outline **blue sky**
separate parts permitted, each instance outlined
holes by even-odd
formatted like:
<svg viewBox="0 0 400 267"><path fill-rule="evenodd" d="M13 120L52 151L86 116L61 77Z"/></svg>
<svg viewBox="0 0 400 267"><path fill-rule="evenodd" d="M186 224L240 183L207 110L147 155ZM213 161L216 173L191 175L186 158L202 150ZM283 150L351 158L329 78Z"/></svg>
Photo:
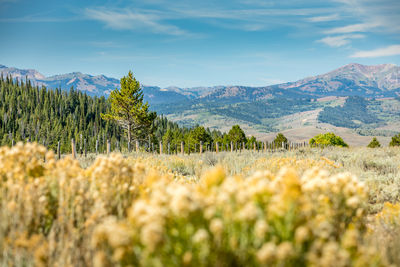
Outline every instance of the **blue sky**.
<svg viewBox="0 0 400 267"><path fill-rule="evenodd" d="M102 74L117 78L127 74L128 70L133 70L138 80L147 85L191 87L196 86L229 85L241 85L260 86L295 80L329 71L352 62L367 64L395 63L400 66L400 0L333 0L317 1L283 0L279 1L245 0L216 1L206 0L199 1L127 0L102 1L98 0L47 1L41 0L0 0L0 64L22 68L35 68L46 76L77 71L92 74Z"/></svg>

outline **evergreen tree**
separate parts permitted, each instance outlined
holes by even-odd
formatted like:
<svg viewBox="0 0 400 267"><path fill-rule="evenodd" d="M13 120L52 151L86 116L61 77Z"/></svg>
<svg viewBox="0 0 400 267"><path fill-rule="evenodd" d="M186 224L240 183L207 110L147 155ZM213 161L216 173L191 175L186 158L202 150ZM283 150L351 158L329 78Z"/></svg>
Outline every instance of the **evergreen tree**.
<svg viewBox="0 0 400 267"><path fill-rule="evenodd" d="M109 96L109 100L111 104L111 109L109 113L100 115L105 120L117 122L122 128L126 130L128 138L128 141L139 140L139 139L146 140L148 134L152 133L153 128L151 127L156 117L156 112L150 112L148 103L143 103L143 93L139 83L133 76L133 72L129 71L128 76L124 76L120 81L121 89L116 88Z"/></svg>
<svg viewBox="0 0 400 267"><path fill-rule="evenodd" d="M234 144L238 143L239 144L243 144L241 143L246 142L246 136L244 132L240 127L239 125L234 125L228 133L229 140L233 142Z"/></svg>
<svg viewBox="0 0 400 267"><path fill-rule="evenodd" d="M183 132L178 129L168 129L165 134L164 133L162 140L163 144L163 148L167 153L168 145L169 143L171 152L175 152L175 147L177 147L183 140L184 142L184 136Z"/></svg>
<svg viewBox="0 0 400 267"><path fill-rule="evenodd" d="M253 149L254 145L254 143L257 143L257 141L255 137L253 136L252 136L248 139L247 144L247 145L249 149Z"/></svg>
<svg viewBox="0 0 400 267"><path fill-rule="evenodd" d="M282 145L282 143L287 143L288 141L288 140L282 133L278 133L274 140L274 143L279 147L283 146Z"/></svg>
<svg viewBox="0 0 400 267"><path fill-rule="evenodd" d="M203 126L198 126L190 130L185 139L187 146L191 150L193 150L195 145L201 143L199 142L203 142L205 144L211 144L213 141L210 134L206 130Z"/></svg>
<svg viewBox="0 0 400 267"><path fill-rule="evenodd" d="M378 141L376 137L374 137L370 143L369 143L367 147L372 148L381 147L381 145L379 141Z"/></svg>

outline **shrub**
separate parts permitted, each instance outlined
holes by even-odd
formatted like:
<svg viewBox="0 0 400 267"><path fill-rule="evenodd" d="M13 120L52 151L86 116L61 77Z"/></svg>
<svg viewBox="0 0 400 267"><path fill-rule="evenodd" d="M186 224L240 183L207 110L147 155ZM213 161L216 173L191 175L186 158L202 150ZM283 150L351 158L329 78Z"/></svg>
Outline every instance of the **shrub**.
<svg viewBox="0 0 400 267"><path fill-rule="evenodd" d="M316 135L316 136L310 139L309 144L312 145L332 146L348 147L348 146L343 140L340 136L335 135L334 133L328 132L328 133Z"/></svg>
<svg viewBox="0 0 400 267"><path fill-rule="evenodd" d="M276 175L266 171L257 172L248 177L227 177L222 168L217 167L203 176L199 183L193 185L171 181L160 177L147 185L147 190L133 202L126 219L118 220L112 217L106 219L94 229L93 244L97 250L95 258L100 259L104 266L119 266L123 265L142 266L329 266L362 266L368 264L379 266L379 257L362 246L366 231L364 203L367 197L365 187L354 176L347 174L339 174L331 176L318 168L307 171L301 178L295 170L284 168Z"/></svg>
<svg viewBox="0 0 400 267"><path fill-rule="evenodd" d="M99 157L86 169L81 168L78 162L69 157L58 160L42 146L20 143L12 148L0 147L0 230L1 266L220 266L382 266L381 258L374 246L367 247L368 232L367 227L371 221L366 209L368 200L367 187L350 173L330 174L324 168L334 172L339 166L324 156L320 160L285 158L274 158L256 163L252 168L264 168L250 174L227 176L222 166L211 169L198 180L192 180L178 175L166 167L168 161L177 162L178 169L193 161L193 170L198 168L196 164L204 164L199 160L195 161L188 157L168 156L125 158L120 154L112 154L107 157ZM391 213L381 217L384 226L393 219L395 228L399 222L398 208L386 205ZM394 243L393 248L384 255L394 255L397 251Z"/></svg>
<svg viewBox="0 0 400 267"><path fill-rule="evenodd" d="M400 133L392 137L392 139L389 145L390 146L400 146Z"/></svg>
<svg viewBox="0 0 400 267"><path fill-rule="evenodd" d="M367 147L372 148L381 147L381 145L379 141L378 141L376 137L374 137L370 143L369 143Z"/></svg>

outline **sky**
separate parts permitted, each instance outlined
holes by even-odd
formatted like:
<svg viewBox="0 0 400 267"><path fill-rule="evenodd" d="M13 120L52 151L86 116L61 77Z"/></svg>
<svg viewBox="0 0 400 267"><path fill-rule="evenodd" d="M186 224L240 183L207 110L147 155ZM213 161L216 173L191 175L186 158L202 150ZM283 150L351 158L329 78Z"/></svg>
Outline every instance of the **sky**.
<svg viewBox="0 0 400 267"><path fill-rule="evenodd" d="M78 71L94 75L102 74L119 79L131 70L142 84L164 87L173 86L185 87L229 85L262 86L297 80L306 77L324 73L353 62L370 65L389 63L400 65L400 0L270 0L185 0L111 0L73 0L69 1L47 0L0 0L0 64L11 67L35 69L47 76Z"/></svg>

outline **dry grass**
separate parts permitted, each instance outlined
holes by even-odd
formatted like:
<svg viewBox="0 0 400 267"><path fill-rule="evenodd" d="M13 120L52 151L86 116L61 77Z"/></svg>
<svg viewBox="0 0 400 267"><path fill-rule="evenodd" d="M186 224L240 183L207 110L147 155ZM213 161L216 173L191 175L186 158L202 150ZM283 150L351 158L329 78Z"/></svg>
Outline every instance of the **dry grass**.
<svg viewBox="0 0 400 267"><path fill-rule="evenodd" d="M67 157L57 162L53 153L33 144L19 145L12 148L0 148L0 230L0 266L368 266L399 265L400 260L396 253L400 248L398 227L400 223L400 205L393 204L399 199L400 150L392 148L372 149L361 148L343 149L306 149L288 152L282 151L270 154L248 152L176 156L142 154L118 155L95 158L94 154L77 162Z"/></svg>
<svg viewBox="0 0 400 267"><path fill-rule="evenodd" d="M211 153L184 155L172 155L174 156L140 153L124 154L125 157L134 158L146 158L151 161L162 161L172 171L195 180L198 180L204 172L217 165L223 166L228 175L234 175L243 173L249 175L260 169L270 169L274 168L268 160L281 159L311 160L324 162L327 159L331 160L335 167L328 165L321 166L327 169L332 173L349 172L357 176L361 181L365 182L368 186L370 194L369 201L369 209L371 213L375 213L381 210L383 203L388 202L394 203L400 200L400 148L392 147L387 147L374 149L366 148L355 147L351 148L327 148L323 149L311 148L305 148L294 151L287 151L283 150L272 153L266 153L249 151L233 153L222 152L222 153ZM95 161L95 155L91 154L86 158L79 158L82 167L85 168Z"/></svg>

